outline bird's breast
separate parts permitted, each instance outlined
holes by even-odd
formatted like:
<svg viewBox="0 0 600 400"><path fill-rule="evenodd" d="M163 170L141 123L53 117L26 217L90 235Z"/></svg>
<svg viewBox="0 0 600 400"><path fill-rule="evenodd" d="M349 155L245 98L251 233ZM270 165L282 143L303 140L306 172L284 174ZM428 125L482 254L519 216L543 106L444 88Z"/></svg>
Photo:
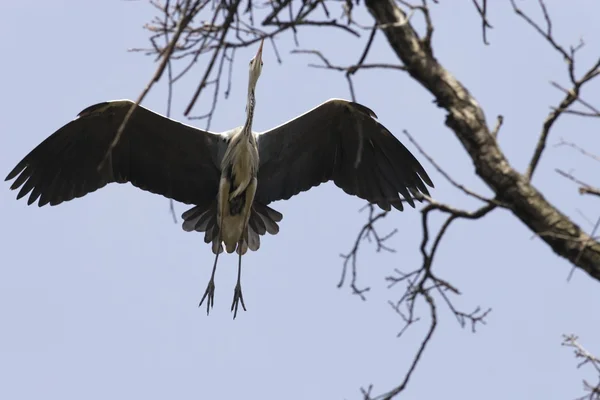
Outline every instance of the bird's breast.
<svg viewBox="0 0 600 400"><path fill-rule="evenodd" d="M230 183L230 199L239 196L247 187L253 178L257 176L259 161L257 148L254 140L241 137L231 143L224 158L222 174Z"/></svg>

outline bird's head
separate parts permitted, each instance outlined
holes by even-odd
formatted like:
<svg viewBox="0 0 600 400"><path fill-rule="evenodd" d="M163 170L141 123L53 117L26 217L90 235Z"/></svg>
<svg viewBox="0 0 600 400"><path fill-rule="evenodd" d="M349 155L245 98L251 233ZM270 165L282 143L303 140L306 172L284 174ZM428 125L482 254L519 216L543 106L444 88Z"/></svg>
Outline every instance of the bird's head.
<svg viewBox="0 0 600 400"><path fill-rule="evenodd" d="M250 61L249 66L249 92L253 92L256 86L257 82L262 70L263 61L262 60L262 51L263 47L264 39L261 39L260 45L256 54Z"/></svg>

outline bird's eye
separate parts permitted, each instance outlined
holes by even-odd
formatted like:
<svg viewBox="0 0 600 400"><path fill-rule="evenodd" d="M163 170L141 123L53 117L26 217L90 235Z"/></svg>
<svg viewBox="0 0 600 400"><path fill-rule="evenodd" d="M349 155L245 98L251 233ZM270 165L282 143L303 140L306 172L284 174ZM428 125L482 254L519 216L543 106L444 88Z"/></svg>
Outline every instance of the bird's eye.
<svg viewBox="0 0 600 400"><path fill-rule="evenodd" d="M263 62L261 60L261 68L263 66Z"/></svg>

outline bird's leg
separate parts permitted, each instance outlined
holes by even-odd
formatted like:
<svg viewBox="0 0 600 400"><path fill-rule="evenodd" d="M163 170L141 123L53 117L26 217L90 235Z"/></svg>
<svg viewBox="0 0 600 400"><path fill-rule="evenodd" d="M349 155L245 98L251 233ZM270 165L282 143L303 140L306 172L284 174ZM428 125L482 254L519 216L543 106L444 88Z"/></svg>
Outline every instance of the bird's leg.
<svg viewBox="0 0 600 400"><path fill-rule="evenodd" d="M214 295L215 287L214 280L218 259L220 251L220 247L217 251L214 263L210 280L208 284L205 292L200 302L198 308L202 305L205 299L207 299L207 315L209 315L210 308L214 307Z"/></svg>
<svg viewBox="0 0 600 400"><path fill-rule="evenodd" d="M238 243L238 248L240 249L239 254L238 272L237 279L237 283L235 287L233 300L232 304L231 309L234 313L233 319L235 319L237 314L238 306L240 301L245 312L246 309L243 298L241 287L241 268L242 254L241 247L243 243L243 234Z"/></svg>
<svg viewBox="0 0 600 400"><path fill-rule="evenodd" d="M207 297L207 315L209 315L210 308L214 307L214 294L215 288L214 279L219 256L221 248L221 239L222 229L221 231L223 216L222 218L222 213L218 213L218 225L219 230L217 236L217 241L216 254L214 263L210 279L205 292L198 306L199 308Z"/></svg>

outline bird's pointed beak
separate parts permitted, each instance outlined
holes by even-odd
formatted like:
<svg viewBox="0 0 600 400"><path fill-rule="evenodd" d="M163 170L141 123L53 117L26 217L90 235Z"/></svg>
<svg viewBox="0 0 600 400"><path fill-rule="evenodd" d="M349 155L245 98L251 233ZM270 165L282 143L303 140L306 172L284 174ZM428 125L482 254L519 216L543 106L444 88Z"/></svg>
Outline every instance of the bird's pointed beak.
<svg viewBox="0 0 600 400"><path fill-rule="evenodd" d="M256 56L256 60L261 61L262 61L262 53L264 41L264 37L263 39L261 39L260 45L257 52Z"/></svg>

